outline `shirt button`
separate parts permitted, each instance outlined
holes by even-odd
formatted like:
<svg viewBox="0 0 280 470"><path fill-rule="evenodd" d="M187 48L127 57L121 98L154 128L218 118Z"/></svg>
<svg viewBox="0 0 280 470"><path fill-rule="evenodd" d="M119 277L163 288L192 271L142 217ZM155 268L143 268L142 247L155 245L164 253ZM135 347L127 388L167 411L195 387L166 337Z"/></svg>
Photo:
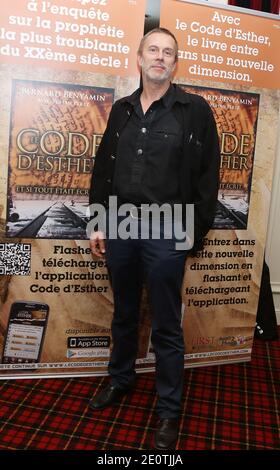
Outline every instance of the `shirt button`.
<svg viewBox="0 0 280 470"><path fill-rule="evenodd" d="M143 150L142 149L138 149L137 151L137 155L142 155L143 154Z"/></svg>
<svg viewBox="0 0 280 470"><path fill-rule="evenodd" d="M147 131L147 130L144 126L142 129L141 127L141 132L144 133L148 132Z"/></svg>
<svg viewBox="0 0 280 470"><path fill-rule="evenodd" d="M114 155L111 155L110 157L113 161L116 157Z"/></svg>
<svg viewBox="0 0 280 470"><path fill-rule="evenodd" d="M111 183L111 179L107 179L107 183Z"/></svg>

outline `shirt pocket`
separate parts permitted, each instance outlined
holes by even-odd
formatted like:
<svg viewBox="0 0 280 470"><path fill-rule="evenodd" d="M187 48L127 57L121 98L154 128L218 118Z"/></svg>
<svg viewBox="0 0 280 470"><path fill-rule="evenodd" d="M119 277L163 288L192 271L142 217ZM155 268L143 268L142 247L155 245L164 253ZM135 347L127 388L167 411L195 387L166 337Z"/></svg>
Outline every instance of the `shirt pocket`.
<svg viewBox="0 0 280 470"><path fill-rule="evenodd" d="M160 129L154 130L150 133L154 145L152 146L158 150L156 151L162 155L171 156L176 154L182 150L183 137L182 132L178 131L179 132L165 129Z"/></svg>
<svg viewBox="0 0 280 470"><path fill-rule="evenodd" d="M176 137L179 137L179 133L177 132L162 129L160 130L154 130L150 132L156 137L164 139L172 139Z"/></svg>

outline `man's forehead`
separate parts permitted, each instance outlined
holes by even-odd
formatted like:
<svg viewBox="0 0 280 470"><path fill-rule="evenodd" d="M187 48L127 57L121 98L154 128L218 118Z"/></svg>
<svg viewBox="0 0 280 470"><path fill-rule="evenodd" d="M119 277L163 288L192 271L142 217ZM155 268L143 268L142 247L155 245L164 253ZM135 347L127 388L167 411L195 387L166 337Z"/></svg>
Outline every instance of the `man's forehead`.
<svg viewBox="0 0 280 470"><path fill-rule="evenodd" d="M156 33L153 33L145 39L144 46L156 45L160 44L174 49L175 47L175 42L173 38L169 35L165 33L158 32L154 32Z"/></svg>

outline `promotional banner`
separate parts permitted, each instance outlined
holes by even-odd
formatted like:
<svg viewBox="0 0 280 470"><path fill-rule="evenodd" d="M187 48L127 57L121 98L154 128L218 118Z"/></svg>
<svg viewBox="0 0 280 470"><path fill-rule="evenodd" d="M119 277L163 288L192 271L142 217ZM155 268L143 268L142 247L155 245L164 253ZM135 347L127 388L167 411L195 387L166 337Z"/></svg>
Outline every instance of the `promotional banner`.
<svg viewBox="0 0 280 470"><path fill-rule="evenodd" d="M92 257L86 235L88 190L95 157L113 102L139 87L136 53L144 28L146 0L55 0L12 0L3 6L0 25L0 71L1 97L0 158L1 163L0 188L0 378L59 375L106 374L111 345L111 323L113 312L113 300L105 261ZM279 22L277 18L256 16L216 6L173 0L161 0L161 25L173 31L179 42L179 62L175 81L188 92L201 94L212 107L218 127L221 149L220 190L214 226L205 239L204 250L187 261L183 293L182 319L186 346L186 367L250 360L264 250L277 132L279 93L276 76L279 72L279 58L276 52L279 41ZM155 361L151 340L150 315L146 289L143 290L137 371L153 369Z"/></svg>
<svg viewBox="0 0 280 470"><path fill-rule="evenodd" d="M93 259L86 234L88 193L95 155L104 131L112 104L118 98L131 93L139 86L136 51L143 34L146 0L110 0L12 0L1 6L0 35L0 74L1 96L0 159L1 163L0 188L1 199L0 280L0 376L6 377L71 373L99 373L105 371L111 343L110 330L113 308L112 298L105 261Z"/></svg>
<svg viewBox="0 0 280 470"><path fill-rule="evenodd" d="M279 16L259 16L239 10L218 8L204 3L175 0L161 0L161 25L171 30L179 41L179 61L175 79L186 91L199 94L207 100L213 110L220 138L221 158L219 195L214 224L204 241L204 249L193 258L188 258L183 289L184 308L183 320L186 348L186 365L250 360L255 326L266 236L273 171L273 164L276 150L279 109L279 73L280 57L277 50L280 37Z"/></svg>

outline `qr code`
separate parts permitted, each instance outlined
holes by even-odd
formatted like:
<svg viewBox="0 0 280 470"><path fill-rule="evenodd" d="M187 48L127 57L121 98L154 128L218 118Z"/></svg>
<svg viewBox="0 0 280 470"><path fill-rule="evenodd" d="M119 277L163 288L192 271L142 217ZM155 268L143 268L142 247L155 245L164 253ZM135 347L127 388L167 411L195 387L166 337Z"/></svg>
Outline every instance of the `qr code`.
<svg viewBox="0 0 280 470"><path fill-rule="evenodd" d="M0 275L30 275L31 263L31 244L19 243L0 243Z"/></svg>

